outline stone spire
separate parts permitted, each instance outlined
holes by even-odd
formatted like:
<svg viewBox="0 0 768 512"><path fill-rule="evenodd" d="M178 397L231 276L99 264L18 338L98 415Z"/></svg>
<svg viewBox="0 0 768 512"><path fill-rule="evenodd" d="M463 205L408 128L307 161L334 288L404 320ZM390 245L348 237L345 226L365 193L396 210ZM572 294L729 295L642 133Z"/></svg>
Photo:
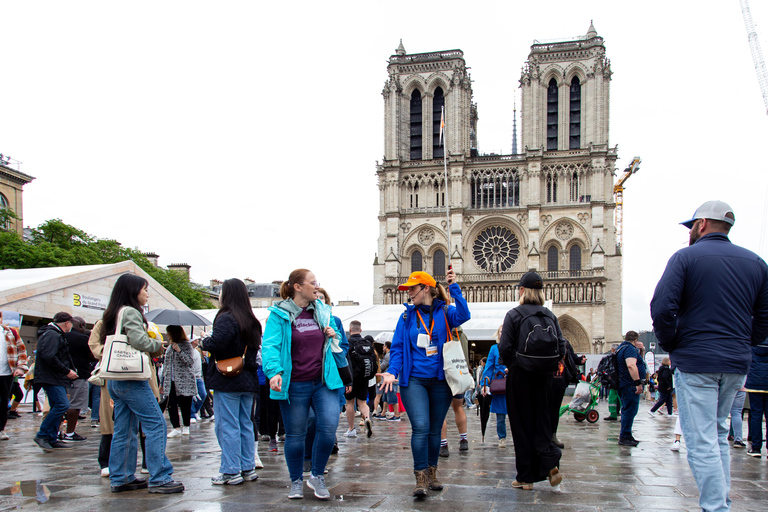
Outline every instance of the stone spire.
<svg viewBox="0 0 768 512"><path fill-rule="evenodd" d="M513 131L512 150L512 154L518 154L517 138L518 139L517 135L516 114L516 98L513 103Z"/></svg>
<svg viewBox="0 0 768 512"><path fill-rule="evenodd" d="M590 26L586 35L588 39L589 39L593 38L597 36L597 33L595 29L593 24L593 20L590 21Z"/></svg>
<svg viewBox="0 0 768 512"><path fill-rule="evenodd" d="M406 53L406 51L403 45L402 40L403 39L400 39L400 43L397 49L396 50L396 54L399 55L405 55Z"/></svg>

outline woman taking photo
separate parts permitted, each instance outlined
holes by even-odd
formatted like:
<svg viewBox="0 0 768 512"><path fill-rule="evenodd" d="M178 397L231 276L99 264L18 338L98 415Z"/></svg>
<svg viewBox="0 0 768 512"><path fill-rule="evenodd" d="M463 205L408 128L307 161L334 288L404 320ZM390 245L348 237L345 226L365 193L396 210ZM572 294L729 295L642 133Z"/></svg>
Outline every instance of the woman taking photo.
<svg viewBox="0 0 768 512"><path fill-rule="evenodd" d="M246 481L254 481L259 477L256 473L254 430L251 414L254 394L259 391L257 371L257 356L261 342L262 330L260 322L254 316L245 284L240 279L228 279L223 284L219 300L220 308L215 318L211 335L202 340L202 349L210 353L210 359L207 369L208 387L214 390L215 433L221 449L220 475L211 479L214 485L236 485ZM243 368L238 375L224 375L218 368L216 362L227 359L244 357Z"/></svg>
<svg viewBox="0 0 768 512"><path fill-rule="evenodd" d="M407 282L399 286L399 290L407 290L412 305L406 305L406 310L399 320L394 333L390 353L390 362L387 372L381 374L384 393L390 391L395 380L399 380L401 397L412 427L411 444L416 482L413 495L418 497L425 496L428 488L432 490L441 490L443 486L437 479L436 473L441 440L441 428L454 396L444 376L442 348L449 337L449 331L470 319L470 313L456 280L455 272L449 268L446 277L451 295L455 300L456 306L450 305L450 300L443 287L428 273L419 271L412 273Z"/></svg>
<svg viewBox="0 0 768 512"><path fill-rule="evenodd" d="M171 325L166 330L170 345L166 348L162 377L162 384L163 394L168 397L168 413L173 429L168 435L168 438L174 438L183 435L189 435L192 397L197 394L197 384L193 369L194 357L194 349L189 341L185 332L181 326ZM178 408L181 408L183 426L180 430L180 425Z"/></svg>
<svg viewBox="0 0 768 512"><path fill-rule="evenodd" d="M565 341L556 318L552 312L542 306L545 301L542 278L536 272L529 272L522 277L518 287L521 304L507 313L503 324L499 352L502 359L508 368L507 389L506 399L515 451L517 475L512 487L532 491L534 483L546 479L558 490L563 475L558 471L561 451L552 441L552 428L550 415L554 371L557 367L557 361L566 355ZM534 337L534 331L521 333L522 324L534 320L534 315L544 315L546 319L536 316L537 327L554 328L557 348L555 356L554 368L545 368L540 371L531 371L521 368L518 359L518 336Z"/></svg>
<svg viewBox="0 0 768 512"><path fill-rule="evenodd" d="M311 456L312 466L308 484L318 499L329 499L330 495L323 477L325 467L334 445L336 431L339 421L339 390L343 385L338 366L344 358L340 345L341 337L331 316L331 308L322 301L315 298L319 286L313 273L304 268L292 271L287 282L282 283L280 292L283 299L269 308L270 314L266 327L262 352L263 370L270 383L270 397L279 402L286 431L285 456L292 484L288 497L292 499L303 499L303 480L302 476L306 434L310 407L314 411L316 435Z"/></svg>
<svg viewBox="0 0 768 512"><path fill-rule="evenodd" d="M112 492L127 491L149 487L148 492L168 494L182 492L185 487L172 479L173 468L165 453L166 441L166 424L156 398L147 380L107 381L108 394L114 403L114 429L109 458L109 470ZM126 335L131 346L136 349L149 354L162 353L162 342L149 338L146 329L148 324L141 311L148 301L148 282L142 277L132 274L124 274L117 281L102 319L100 342L103 346L108 335L113 335L118 330ZM134 474L137 462L138 439L137 435L139 422L146 437L146 453L149 481L136 478ZM121 327L116 324L120 310L124 310Z"/></svg>

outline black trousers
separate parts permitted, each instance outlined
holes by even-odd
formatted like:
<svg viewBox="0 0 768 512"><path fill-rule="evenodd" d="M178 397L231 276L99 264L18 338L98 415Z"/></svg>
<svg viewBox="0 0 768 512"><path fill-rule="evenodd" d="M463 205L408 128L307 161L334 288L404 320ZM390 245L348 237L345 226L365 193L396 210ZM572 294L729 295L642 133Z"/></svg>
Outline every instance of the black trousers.
<svg viewBox="0 0 768 512"><path fill-rule="evenodd" d="M168 414L173 428L178 429L180 425L179 422L179 417L178 408L181 408L181 414L183 422L183 426L189 427L190 423L192 398L191 396L183 396L177 395L176 390L175 382L173 382L171 388L168 398Z"/></svg>
<svg viewBox="0 0 768 512"><path fill-rule="evenodd" d="M13 375L8 375L6 376L0 376L0 400L3 400L0 404L0 431L4 431L7 422L8 404L10 398L11 388L13 384Z"/></svg>
<svg viewBox="0 0 768 512"><path fill-rule="evenodd" d="M111 449L111 445L113 434L103 434L101 436L99 448L98 460L99 466L101 469L109 467L109 461Z"/></svg>
<svg viewBox="0 0 768 512"><path fill-rule="evenodd" d="M566 389L567 388L561 388L557 386L553 386L550 414L550 420L552 435L555 436L557 432L559 424L559 412Z"/></svg>
<svg viewBox="0 0 768 512"><path fill-rule="evenodd" d="M559 466L561 455L560 449L552 443L551 408L553 390L552 385L553 375L527 372L516 367L510 367L507 381L507 409L514 443L517 474L516 481L524 483L532 483L545 480L550 470Z"/></svg>
<svg viewBox="0 0 768 512"><path fill-rule="evenodd" d="M284 432L284 428L282 425L282 420L280 411L279 402L270 398L269 395L270 389L269 385L260 386L260 413L259 430L262 435L267 435L272 439L276 439L279 432Z"/></svg>

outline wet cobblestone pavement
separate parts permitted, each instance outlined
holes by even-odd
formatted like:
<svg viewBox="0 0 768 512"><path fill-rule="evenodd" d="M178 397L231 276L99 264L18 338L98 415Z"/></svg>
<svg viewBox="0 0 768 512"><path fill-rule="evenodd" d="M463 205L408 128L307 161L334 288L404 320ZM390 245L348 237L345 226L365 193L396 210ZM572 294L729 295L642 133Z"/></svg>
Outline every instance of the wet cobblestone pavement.
<svg viewBox="0 0 768 512"><path fill-rule="evenodd" d="M438 476L446 488L440 492L430 492L426 499L417 500L410 496L415 482L409 445L410 426L406 418L401 422L374 421L374 438L344 438L345 422L338 428L339 454L331 456L326 481L332 495L331 501L317 500L305 484L303 500L287 500L289 480L281 444L277 453L268 453L266 443L259 443L259 454L265 467L259 470L259 480L235 486L213 486L210 479L218 474L219 452L212 422L206 420L191 426L191 436L167 440L167 453L175 468L174 478L184 483L186 490L183 494L167 495L148 494L146 490L112 494L108 478L100 478L97 460L99 433L85 420L77 430L89 439L75 444L76 449L44 454L32 441L42 419L22 409L22 419L9 420L6 431L12 439L0 443L0 510L20 509L82 511L180 511L327 510L333 509L389 511L399 510L460 511L556 510L562 512L582 510L697 510L698 492L687 462L685 442L679 454L669 450L673 437L674 418L647 415L652 402L641 402L633 435L642 442L635 448L617 446L619 423L602 421L608 406L599 404L601 419L594 424L576 422L572 415L562 417L558 436L566 445L560 469L564 475L561 493L554 493L546 482L536 484L533 491L516 490L510 486L515 475L512 439L506 449L498 449L494 415L489 421L485 444L480 441L480 421L474 410L468 411L470 451L459 452L453 412L449 411L449 457L440 459ZM732 487L733 511L768 511L768 458L750 458L744 449L732 449Z"/></svg>

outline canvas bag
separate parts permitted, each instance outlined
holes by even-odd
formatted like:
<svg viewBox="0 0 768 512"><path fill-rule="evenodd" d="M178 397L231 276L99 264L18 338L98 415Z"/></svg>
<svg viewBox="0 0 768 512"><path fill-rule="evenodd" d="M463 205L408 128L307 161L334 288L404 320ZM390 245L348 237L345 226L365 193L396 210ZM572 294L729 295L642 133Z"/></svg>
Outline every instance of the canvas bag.
<svg viewBox="0 0 768 512"><path fill-rule="evenodd" d="M151 373L151 364L148 354L138 350L131 346L127 336L122 333L123 314L128 306L122 308L118 314L115 334L106 337L101 364L98 373L99 378L110 380L149 380Z"/></svg>
<svg viewBox="0 0 768 512"><path fill-rule="evenodd" d="M444 317L449 338L443 346L443 355L445 379L451 389L452 395L462 394L476 385L470 372L466 361L458 332L455 333L455 340L450 328L444 311Z"/></svg>

